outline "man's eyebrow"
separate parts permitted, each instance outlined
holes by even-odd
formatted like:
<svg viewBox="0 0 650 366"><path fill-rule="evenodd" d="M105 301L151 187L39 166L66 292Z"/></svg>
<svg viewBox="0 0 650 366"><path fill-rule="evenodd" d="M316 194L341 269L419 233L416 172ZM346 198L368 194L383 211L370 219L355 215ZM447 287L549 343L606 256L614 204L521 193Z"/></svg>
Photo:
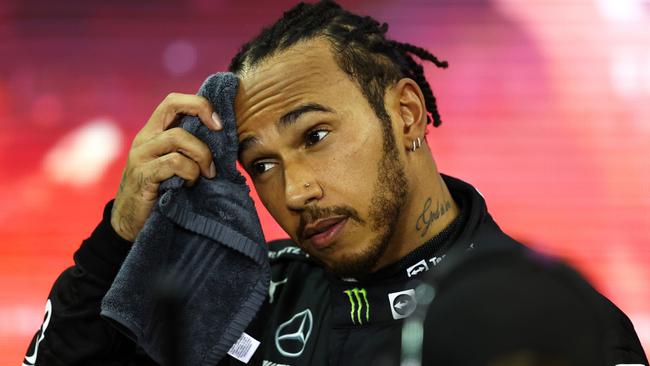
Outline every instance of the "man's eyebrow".
<svg viewBox="0 0 650 366"><path fill-rule="evenodd" d="M252 136L250 136L246 138L239 142L238 147L238 160L241 162L244 151L259 143L259 141L256 137Z"/></svg>
<svg viewBox="0 0 650 366"><path fill-rule="evenodd" d="M302 114L310 112L323 112L334 113L332 109L317 103L306 103L284 114L278 121L278 127L286 127L296 122L296 121ZM255 136L250 136L239 142L238 151L238 158L240 162L244 152L260 142Z"/></svg>
<svg viewBox="0 0 650 366"><path fill-rule="evenodd" d="M279 127L286 127L292 124L303 114L309 112L316 112L314 111L323 112L328 112L332 114L333 110L317 103L308 103L300 106L288 112L281 117L278 122Z"/></svg>

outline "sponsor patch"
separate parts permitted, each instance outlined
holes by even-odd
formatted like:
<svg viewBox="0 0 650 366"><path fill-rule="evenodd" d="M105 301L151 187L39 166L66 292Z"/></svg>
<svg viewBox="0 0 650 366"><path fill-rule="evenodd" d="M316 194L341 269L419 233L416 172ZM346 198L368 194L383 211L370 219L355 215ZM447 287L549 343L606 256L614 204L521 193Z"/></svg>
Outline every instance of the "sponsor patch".
<svg viewBox="0 0 650 366"><path fill-rule="evenodd" d="M370 316L370 305L367 298L367 294L366 289L362 288L354 288L343 291L348 297L350 304L351 309L350 314L352 323L356 325L361 325L369 322Z"/></svg>
<svg viewBox="0 0 650 366"><path fill-rule="evenodd" d="M312 331L313 323L313 317L310 309L305 310L296 314L290 319L279 326L276 331L275 340L276 347L279 353L286 357L298 357L303 353Z"/></svg>
<svg viewBox="0 0 650 366"><path fill-rule="evenodd" d="M417 306L417 301L415 297L415 293L414 289L410 289L404 291L396 292L388 294L388 299L391 310L392 315L394 319L400 319L405 318L409 316L413 313Z"/></svg>

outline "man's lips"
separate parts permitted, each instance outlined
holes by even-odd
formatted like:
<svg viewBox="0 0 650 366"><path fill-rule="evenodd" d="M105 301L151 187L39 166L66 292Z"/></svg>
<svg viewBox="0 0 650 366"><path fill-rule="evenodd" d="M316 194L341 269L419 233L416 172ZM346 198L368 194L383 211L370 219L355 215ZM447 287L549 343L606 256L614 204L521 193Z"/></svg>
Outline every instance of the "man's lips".
<svg viewBox="0 0 650 366"><path fill-rule="evenodd" d="M317 249L322 249L331 245L343 228L348 218L344 216L339 216L337 217L318 220L315 222L306 226L303 232L303 238L310 241L313 246Z"/></svg>

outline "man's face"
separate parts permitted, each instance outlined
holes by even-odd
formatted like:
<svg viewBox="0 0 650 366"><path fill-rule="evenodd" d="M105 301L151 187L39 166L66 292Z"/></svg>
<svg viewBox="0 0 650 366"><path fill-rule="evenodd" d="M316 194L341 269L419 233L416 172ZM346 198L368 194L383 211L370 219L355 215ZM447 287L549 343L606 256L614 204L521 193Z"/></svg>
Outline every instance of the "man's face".
<svg viewBox="0 0 650 366"><path fill-rule="evenodd" d="M393 139L392 125L378 119L356 84L338 67L330 51L328 41L311 40L292 47L243 72L235 104L240 144L240 160L251 177L262 202L282 227L301 248L331 271L341 276L357 276L371 271L386 249L401 209L406 199L407 185L399 155Z"/></svg>

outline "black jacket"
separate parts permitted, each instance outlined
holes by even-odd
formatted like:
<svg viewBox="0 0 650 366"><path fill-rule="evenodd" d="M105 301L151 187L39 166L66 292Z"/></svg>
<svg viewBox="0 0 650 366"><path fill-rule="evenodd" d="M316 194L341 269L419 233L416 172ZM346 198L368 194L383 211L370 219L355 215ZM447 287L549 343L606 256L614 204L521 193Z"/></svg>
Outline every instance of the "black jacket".
<svg viewBox="0 0 650 366"><path fill-rule="evenodd" d="M276 365L395 365L413 358L425 365L539 365L553 363L571 365L647 364L647 360L630 321L619 309L597 292L572 270L559 262L527 249L503 233L488 214L483 198L473 187L459 180L443 176L454 199L461 208L461 214L442 232L399 261L363 278L342 280L326 272L289 240L269 242L272 280L266 303L246 332L261 343L249 364ZM154 364L136 346L99 316L100 303L130 248L130 243L120 238L110 227L110 204L105 208L104 219L74 255L75 265L62 273L50 293L45 321L29 347L25 365L57 365L143 365ZM220 364L242 364L229 355Z"/></svg>

